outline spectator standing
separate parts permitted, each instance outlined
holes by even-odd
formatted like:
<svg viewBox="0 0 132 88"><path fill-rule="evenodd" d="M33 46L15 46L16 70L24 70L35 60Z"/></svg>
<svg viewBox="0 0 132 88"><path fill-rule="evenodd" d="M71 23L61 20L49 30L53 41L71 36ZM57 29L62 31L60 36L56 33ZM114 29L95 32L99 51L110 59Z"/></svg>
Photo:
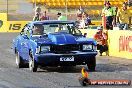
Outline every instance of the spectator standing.
<svg viewBox="0 0 132 88"><path fill-rule="evenodd" d="M78 21L82 20L82 16L84 12L84 10L80 5L80 7L77 12L77 19Z"/></svg>
<svg viewBox="0 0 132 88"><path fill-rule="evenodd" d="M81 14L85 12L84 10L85 9L81 7L83 6L80 6L79 10L81 13Z"/></svg>
<svg viewBox="0 0 132 88"><path fill-rule="evenodd" d="M85 28L85 22L86 18L85 14L87 13L82 13L82 19L81 17L79 28Z"/></svg>
<svg viewBox="0 0 132 88"><path fill-rule="evenodd" d="M41 8L40 7L36 7L35 10L35 16L33 17L33 21L40 21L41 13Z"/></svg>
<svg viewBox="0 0 132 88"><path fill-rule="evenodd" d="M91 21L91 19L89 15L87 14L85 14L85 25L87 26L92 24Z"/></svg>
<svg viewBox="0 0 132 88"><path fill-rule="evenodd" d="M92 24L91 21L91 19L88 14L84 12L82 15L82 19L80 21L80 28L85 28L85 26L87 26L91 24Z"/></svg>
<svg viewBox="0 0 132 88"><path fill-rule="evenodd" d="M39 13L36 13L34 17L33 16L33 21L40 21L40 17Z"/></svg>
<svg viewBox="0 0 132 88"><path fill-rule="evenodd" d="M103 31L103 28L101 27L97 27L98 31L95 35L94 38L97 42L97 49L99 50L100 54L101 57L102 55L103 54L101 53L106 52L106 55L108 55L108 48L107 41L108 37L106 32L105 34Z"/></svg>
<svg viewBox="0 0 132 88"><path fill-rule="evenodd" d="M41 14L41 8L39 6L35 8L35 12Z"/></svg>
<svg viewBox="0 0 132 88"><path fill-rule="evenodd" d="M47 17L46 10L41 17L40 19L41 21L45 20L49 20L49 16L48 15Z"/></svg>
<svg viewBox="0 0 132 88"><path fill-rule="evenodd" d="M112 8L110 3L109 2L109 1L105 3L105 6L102 11L102 17L105 13L106 19L106 29L111 29L112 31L113 27L113 24L112 26L114 16L114 12L113 8Z"/></svg>
<svg viewBox="0 0 132 88"><path fill-rule="evenodd" d="M56 14L58 15L58 20L66 21L67 19L67 17L62 15L61 13Z"/></svg>
<svg viewBox="0 0 132 88"><path fill-rule="evenodd" d="M127 7L126 3L123 3L122 8L118 11L117 16L117 23L119 23L119 28L122 30L127 30L131 24L131 13L130 12L127 8Z"/></svg>
<svg viewBox="0 0 132 88"><path fill-rule="evenodd" d="M116 18L118 10L118 7L114 6L113 9L113 25L115 28L116 24Z"/></svg>

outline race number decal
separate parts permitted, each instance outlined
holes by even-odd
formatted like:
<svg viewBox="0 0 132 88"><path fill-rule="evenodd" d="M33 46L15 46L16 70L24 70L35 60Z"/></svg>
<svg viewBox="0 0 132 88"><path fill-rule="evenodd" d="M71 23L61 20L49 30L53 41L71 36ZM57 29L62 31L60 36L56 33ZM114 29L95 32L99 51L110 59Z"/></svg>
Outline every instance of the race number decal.
<svg viewBox="0 0 132 88"><path fill-rule="evenodd" d="M10 24L9 26L9 30L20 30L21 28L21 24Z"/></svg>

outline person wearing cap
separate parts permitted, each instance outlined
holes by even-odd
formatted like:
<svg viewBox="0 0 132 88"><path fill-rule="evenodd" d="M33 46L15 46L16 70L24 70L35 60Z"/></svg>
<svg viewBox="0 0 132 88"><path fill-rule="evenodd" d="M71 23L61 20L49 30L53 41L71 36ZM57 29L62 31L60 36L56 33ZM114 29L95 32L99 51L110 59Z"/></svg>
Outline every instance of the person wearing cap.
<svg viewBox="0 0 132 88"><path fill-rule="evenodd" d="M122 30L127 30L131 24L131 18L132 14L130 12L127 8L127 7L126 3L123 3L122 8L118 11L117 16L117 23L119 23L119 28Z"/></svg>
<svg viewBox="0 0 132 88"><path fill-rule="evenodd" d="M97 27L98 31L97 32L94 36L94 38L97 42L97 49L99 50L100 54L101 57L102 55L103 54L101 53L106 52L106 55L108 55L108 48L107 41L108 37L107 39L107 34L103 32L103 27Z"/></svg>
<svg viewBox="0 0 132 88"><path fill-rule="evenodd" d="M102 11L102 16L105 15L106 19L106 29L111 29L112 30L113 29L113 25L112 25L114 17L114 12L113 8L112 8L110 3L108 2L110 1L107 2L104 4L105 6Z"/></svg>
<svg viewBox="0 0 132 88"><path fill-rule="evenodd" d="M67 17L62 15L61 13L56 14L58 15L58 20L65 21L67 20Z"/></svg>

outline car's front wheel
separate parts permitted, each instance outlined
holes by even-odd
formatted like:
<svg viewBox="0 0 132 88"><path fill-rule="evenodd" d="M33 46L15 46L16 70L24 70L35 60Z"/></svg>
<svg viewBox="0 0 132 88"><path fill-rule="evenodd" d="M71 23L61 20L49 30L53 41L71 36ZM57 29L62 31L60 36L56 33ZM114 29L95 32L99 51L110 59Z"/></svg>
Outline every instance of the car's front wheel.
<svg viewBox="0 0 132 88"><path fill-rule="evenodd" d="M17 68L23 68L24 66L24 64L21 56L20 56L18 51L17 50L15 56L16 54L16 64Z"/></svg>
<svg viewBox="0 0 132 88"><path fill-rule="evenodd" d="M90 71L95 71L96 65L96 57L94 56L95 57L91 57L89 61L87 62L87 66Z"/></svg>
<svg viewBox="0 0 132 88"><path fill-rule="evenodd" d="M36 72L37 70L38 65L37 64L34 59L32 55L30 55L29 60L29 68L31 72Z"/></svg>

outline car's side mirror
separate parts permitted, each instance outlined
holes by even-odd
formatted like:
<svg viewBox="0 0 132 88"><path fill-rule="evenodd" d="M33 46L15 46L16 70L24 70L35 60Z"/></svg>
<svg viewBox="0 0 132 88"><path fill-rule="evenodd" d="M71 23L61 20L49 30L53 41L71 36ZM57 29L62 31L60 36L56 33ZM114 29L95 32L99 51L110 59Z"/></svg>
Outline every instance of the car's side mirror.
<svg viewBox="0 0 132 88"><path fill-rule="evenodd" d="M23 32L20 32L20 35L23 35Z"/></svg>
<svg viewBox="0 0 132 88"><path fill-rule="evenodd" d="M22 32L21 30L20 35L23 35L24 34L24 30L22 28Z"/></svg>

